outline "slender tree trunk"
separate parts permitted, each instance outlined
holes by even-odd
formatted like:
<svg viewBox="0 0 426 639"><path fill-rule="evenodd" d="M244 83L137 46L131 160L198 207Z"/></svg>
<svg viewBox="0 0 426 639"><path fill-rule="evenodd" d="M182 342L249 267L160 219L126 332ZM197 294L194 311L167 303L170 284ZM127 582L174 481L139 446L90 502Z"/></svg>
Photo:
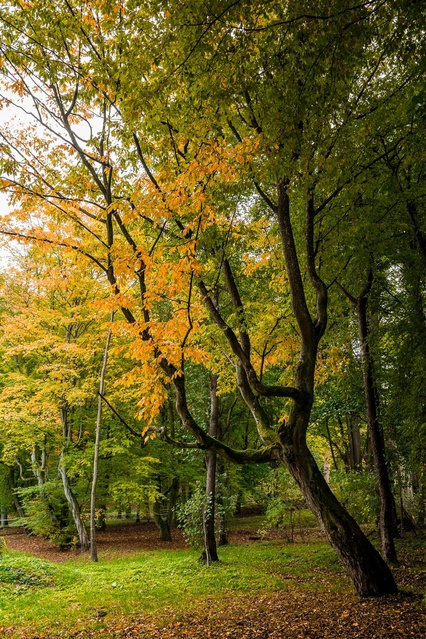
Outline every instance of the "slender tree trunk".
<svg viewBox="0 0 426 639"><path fill-rule="evenodd" d="M416 522L419 527L423 527L425 523L426 517L426 471L422 469L419 474L415 483L413 477L413 491L416 495L418 499L418 511L417 518Z"/></svg>
<svg viewBox="0 0 426 639"><path fill-rule="evenodd" d="M228 540L226 514L223 505L223 493L222 491L223 487L221 482L219 482L219 486L217 492L217 504L219 509L218 536L218 546L228 545L229 541ZM224 471L224 462L223 458L219 456L217 460L217 471L220 477L223 477Z"/></svg>
<svg viewBox="0 0 426 639"><path fill-rule="evenodd" d="M206 509L204 515L204 550L202 558L208 565L212 562L219 561L215 534L216 486L216 472L217 456L216 451L211 449L206 452Z"/></svg>
<svg viewBox="0 0 426 639"><path fill-rule="evenodd" d="M204 550L202 558L208 564L219 561L217 550L215 531L216 490L217 452L213 449L208 449L206 453L206 511L204 515ZM217 375L211 374L209 383L210 389L210 411L209 434L213 437L217 438L218 432L219 412L217 392L217 384L218 380Z"/></svg>
<svg viewBox="0 0 426 639"><path fill-rule="evenodd" d="M346 418L349 446L349 455L350 469L353 471L360 471L362 466L361 445L361 439L359 421L354 416L349 414Z"/></svg>
<svg viewBox="0 0 426 639"><path fill-rule="evenodd" d="M35 477L36 477L39 488L41 490L46 481L46 466L47 462L46 443L46 435L44 438L43 444L40 451L38 444L34 444L31 452L31 456L32 470Z"/></svg>
<svg viewBox="0 0 426 639"><path fill-rule="evenodd" d="M418 213L416 203L414 200L407 200L406 205L412 226L413 233L415 238L418 251L423 261L426 267L426 236L421 229L418 219Z"/></svg>
<svg viewBox="0 0 426 639"><path fill-rule="evenodd" d="M328 418L326 418L325 421L327 437L334 468L336 470L338 470L338 467L337 462L335 456L333 444L331 437Z"/></svg>
<svg viewBox="0 0 426 639"><path fill-rule="evenodd" d="M64 493L70 507L72 515L77 531L81 550L86 552L89 548L89 539L86 528L82 519L80 508L71 487L64 463L64 451L62 451L58 469L62 482Z"/></svg>
<svg viewBox="0 0 426 639"><path fill-rule="evenodd" d="M15 482L15 473L14 468L10 468L9 475L8 479L10 488L12 495L14 507L17 513L19 518L25 518L25 513L21 503L17 494L17 488ZM25 529L27 534L29 530Z"/></svg>
<svg viewBox="0 0 426 639"><path fill-rule="evenodd" d="M90 515L90 548L91 560L95 562L98 561L96 538L96 492L98 473L98 466L101 428L102 420L102 412L103 402L102 398L105 388L105 380L108 358L108 353L111 337L111 327L108 332L105 345L103 361L100 378L98 398L97 420L96 421L95 438L92 481L91 492ZM114 318L114 312L111 315L111 323Z"/></svg>
<svg viewBox="0 0 426 639"><path fill-rule="evenodd" d="M154 521L159 529L160 531L160 539L163 541L172 541L172 529L174 513L179 490L179 482L178 478L173 478L169 487L162 498L154 503Z"/></svg>
<svg viewBox="0 0 426 639"><path fill-rule="evenodd" d="M172 481L169 491L169 496L168 507L167 518L168 526L171 531L175 520L175 510L177 499L179 494L179 490L180 484L179 480L176 476Z"/></svg>
<svg viewBox="0 0 426 639"><path fill-rule="evenodd" d="M0 510L0 527L5 527L9 525L7 509L5 505L1 505Z"/></svg>
<svg viewBox="0 0 426 639"><path fill-rule="evenodd" d="M378 416L378 400L374 375L374 367L369 342L369 333L367 317L367 294L357 298L356 308L363 363L363 371L364 389L367 411L369 429L374 465L377 478L380 497L380 531L383 555L388 562L397 563L397 558L394 540L396 534L395 525L396 519L395 515L396 511L394 498L392 493L385 456L383 439Z"/></svg>

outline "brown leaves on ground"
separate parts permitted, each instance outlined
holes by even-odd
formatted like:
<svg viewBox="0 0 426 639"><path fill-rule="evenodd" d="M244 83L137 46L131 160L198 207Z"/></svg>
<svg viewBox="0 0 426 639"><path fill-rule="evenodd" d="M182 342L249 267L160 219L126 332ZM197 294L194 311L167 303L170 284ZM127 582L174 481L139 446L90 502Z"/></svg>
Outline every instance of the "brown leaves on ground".
<svg viewBox="0 0 426 639"><path fill-rule="evenodd" d="M104 621L104 625L95 631L86 630L68 634L67 639L98 639L102 637L114 639L353 639L419 639L426 636L426 613L419 595L405 594L385 598L363 601L344 593L293 591L276 592L258 596L226 597L226 601L210 600L200 601L199 610L177 616L171 611L163 611L164 621L158 623L158 617L140 616L130 622L123 619ZM44 635L30 639L58 639L64 635Z"/></svg>
<svg viewBox="0 0 426 639"><path fill-rule="evenodd" d="M187 547L181 530L173 530L173 542L160 541L158 528L152 523L135 524L131 523L108 525L105 531L97 531L97 545L99 553L105 552L108 556L111 552L115 555L131 553L140 550L150 550L173 549ZM23 529L11 528L10 531L5 532L7 549L29 553L37 557L56 562L60 562L68 560L74 556L80 554L80 550L61 550L53 543L38 537L25 535Z"/></svg>
<svg viewBox="0 0 426 639"><path fill-rule="evenodd" d="M159 535L159 530L153 522L144 522L140 524L127 522L107 526L106 530L98 531L96 536L98 551L106 556L113 553L115 557L121 554L125 555L140 550L148 550L175 549L187 547L182 531L178 529L173 529L173 538L171 542L161 541ZM56 562L63 562L81 553L77 550L61 550L53 543L36 536L27 536L22 528L12 527L8 530L3 528L2 534L6 536L7 549L29 553L37 557ZM250 529L241 528L229 533L229 542L234 543L251 543L263 539L288 539L287 531L278 529L268 530L267 536L260 537L257 532ZM306 541L312 537L316 539L321 535L318 529L298 529L295 534L296 539Z"/></svg>

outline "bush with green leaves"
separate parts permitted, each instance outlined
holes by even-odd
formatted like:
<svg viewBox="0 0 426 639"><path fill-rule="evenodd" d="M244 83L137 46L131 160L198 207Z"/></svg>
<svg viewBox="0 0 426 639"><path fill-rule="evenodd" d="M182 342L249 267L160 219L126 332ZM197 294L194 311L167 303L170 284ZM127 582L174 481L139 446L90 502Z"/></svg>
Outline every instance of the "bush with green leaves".
<svg viewBox="0 0 426 639"><path fill-rule="evenodd" d="M360 523L375 527L377 524L379 513L379 496L377 486L377 481L374 475L369 472L352 472L348 473L336 471L331 472L331 486L337 497L355 519Z"/></svg>
<svg viewBox="0 0 426 639"><path fill-rule="evenodd" d="M48 481L42 486L32 486L19 489L19 493L25 514L24 518L18 521L34 534L38 535L53 542L62 548L70 547L76 539L76 531L70 515L68 504L65 499L60 481Z"/></svg>
<svg viewBox="0 0 426 639"><path fill-rule="evenodd" d="M183 531L186 541L193 547L200 550L204 547L204 538L205 522L208 516L210 507L205 490L201 483L198 483L191 497L183 503L178 505L176 509L176 515L179 526Z"/></svg>
<svg viewBox="0 0 426 639"><path fill-rule="evenodd" d="M205 492L205 488L200 481L196 487L190 498L183 503L178 505L176 509L176 516L179 526L183 531L187 542L193 547L201 550L204 546L205 523L209 516L211 505ZM218 537L220 529L220 524L224 522L235 510L237 496L226 489L223 475L218 475L221 481L217 491L217 500L215 506L215 529Z"/></svg>

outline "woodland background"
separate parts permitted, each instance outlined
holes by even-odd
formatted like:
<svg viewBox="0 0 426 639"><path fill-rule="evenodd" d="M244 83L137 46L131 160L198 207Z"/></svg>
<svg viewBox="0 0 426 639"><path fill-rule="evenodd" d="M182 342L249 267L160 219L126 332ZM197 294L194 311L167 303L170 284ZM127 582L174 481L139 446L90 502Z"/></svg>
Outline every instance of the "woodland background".
<svg viewBox="0 0 426 639"><path fill-rule="evenodd" d="M425 128L425 5L415 0L249 2L62 0L5 0L0 7L0 188L7 198L0 221L4 254L0 285L0 502L3 526L11 518L62 547L79 546L97 560L96 532L111 511L155 519L162 539L168 539L177 521L208 564L218 559L217 546L226 542L229 517L244 506L262 508L270 525L290 522L307 506L313 510L360 596L394 594L398 590L389 567L398 561L394 539L406 531L420 531L425 522L426 493ZM364 533L379 530L381 555Z"/></svg>

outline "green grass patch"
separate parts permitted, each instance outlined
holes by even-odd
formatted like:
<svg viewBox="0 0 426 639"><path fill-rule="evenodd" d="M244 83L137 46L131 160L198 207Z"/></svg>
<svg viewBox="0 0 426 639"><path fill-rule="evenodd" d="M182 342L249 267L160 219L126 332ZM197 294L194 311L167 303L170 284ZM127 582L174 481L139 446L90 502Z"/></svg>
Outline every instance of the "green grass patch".
<svg viewBox="0 0 426 639"><path fill-rule="evenodd" d="M32 588L40 588L54 585L54 570L52 566L49 562L39 560L17 554L6 554L2 559L0 566L0 593L9 595L11 592L16 593L25 591Z"/></svg>
<svg viewBox="0 0 426 639"><path fill-rule="evenodd" d="M178 613L184 608L188 610L188 600L194 607L200 598L221 596L229 594L264 592L293 587L328 588L333 580L338 588L342 586L341 569L332 550L325 543L284 545L275 541L246 545L232 545L220 549L221 562L208 567L198 562L199 553L187 549L138 552L126 558L102 559L97 563L90 563L86 557L58 564L42 561L13 552L6 553L2 559L2 574L6 576L0 589L0 626L16 629L19 638L19 628L31 626L38 631L68 628L98 624L97 613L102 610L108 613L109 617L125 615L129 617L171 608Z"/></svg>
<svg viewBox="0 0 426 639"><path fill-rule="evenodd" d="M314 528L318 526L318 522L314 514L309 509L293 510L292 512L288 509L284 511L285 516L280 519L280 528L285 529L289 529L292 525L296 531L301 528ZM268 517L264 515L249 515L251 516L235 517L231 518L229 524L230 530L252 530L252 532L263 531L269 527Z"/></svg>

